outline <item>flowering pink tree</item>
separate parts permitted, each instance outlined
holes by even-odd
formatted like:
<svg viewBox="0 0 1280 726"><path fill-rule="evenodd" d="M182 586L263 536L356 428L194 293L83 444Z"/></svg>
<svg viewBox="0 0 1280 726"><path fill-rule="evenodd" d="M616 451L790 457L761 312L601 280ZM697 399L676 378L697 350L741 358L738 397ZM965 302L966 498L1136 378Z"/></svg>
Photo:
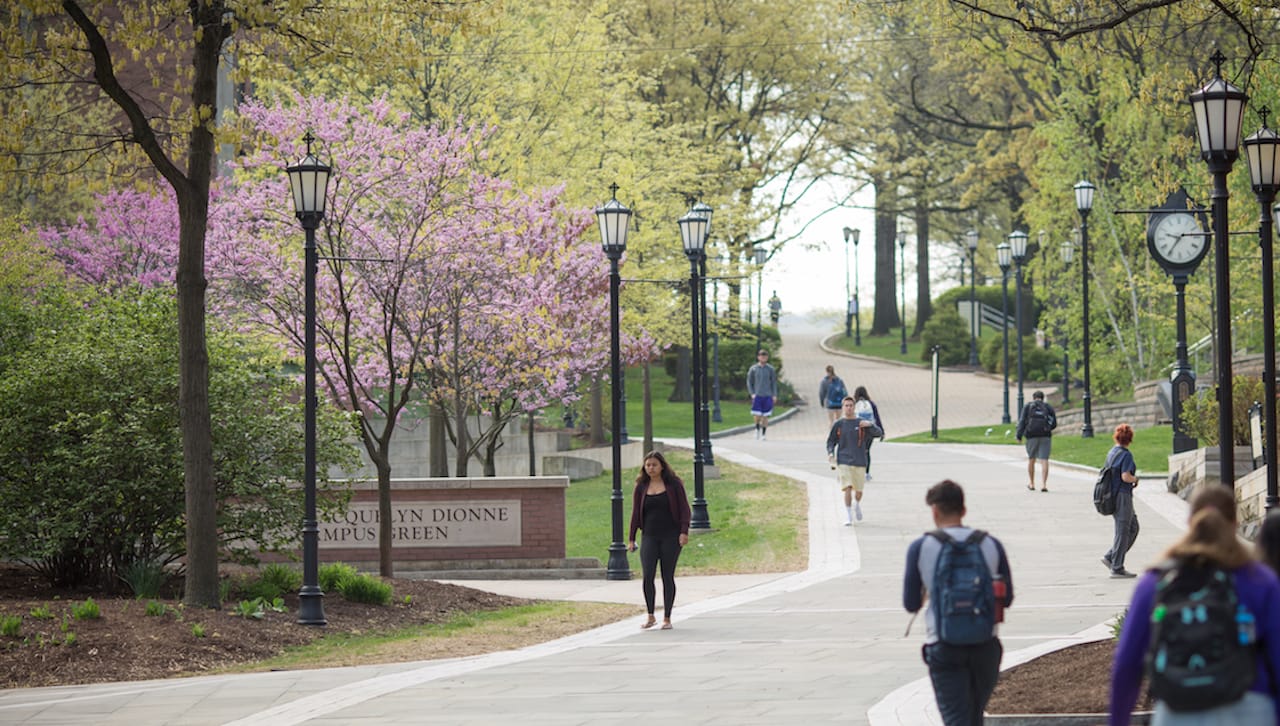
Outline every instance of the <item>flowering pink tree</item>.
<svg viewBox="0 0 1280 726"><path fill-rule="evenodd" d="M175 196L170 187L148 190L118 190L99 195L96 200L95 218L91 221L82 217L74 224L46 228L38 231L39 238L72 275L104 291L114 291L133 285L152 287L175 284L178 253L179 221Z"/></svg>
<svg viewBox="0 0 1280 726"><path fill-rule="evenodd" d="M450 411L460 476L466 474L466 459L495 437L512 415L573 396L581 376L602 366L605 316L603 253L582 234L591 222L589 213L566 211L554 190L533 196L520 194L501 181L480 173L474 160L482 154L483 135L470 128L422 128L379 102L360 108L342 101L297 97L288 106L251 103L241 108L256 150L238 161L237 185L224 196L209 238L215 307L253 328L273 331L293 355L301 357L304 337L301 230L293 217L283 166L302 156L301 138L309 129L320 142L319 155L335 165L326 216L317 240L322 263L317 282L317 355L322 387L332 399L360 414L361 439L379 478L381 574L391 575L390 453L395 425L409 402L424 397ZM488 411L491 424L471 437L467 430L467 413Z"/></svg>

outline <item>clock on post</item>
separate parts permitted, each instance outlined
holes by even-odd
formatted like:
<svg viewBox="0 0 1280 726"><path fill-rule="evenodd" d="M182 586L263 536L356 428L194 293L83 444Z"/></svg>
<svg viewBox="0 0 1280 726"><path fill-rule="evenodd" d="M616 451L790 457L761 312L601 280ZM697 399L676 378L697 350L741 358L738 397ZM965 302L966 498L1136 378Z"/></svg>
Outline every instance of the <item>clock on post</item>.
<svg viewBox="0 0 1280 726"><path fill-rule="evenodd" d="M1198 448L1198 441L1185 433L1181 420L1182 404L1195 390L1195 374L1189 365L1187 347L1185 303L1185 287L1189 277L1193 274L1207 253L1209 246L1209 236L1204 230L1204 211L1198 208L1193 208L1184 190L1179 189L1169 195L1164 205L1149 212L1147 227L1147 242L1150 253L1172 279L1175 285L1177 333L1176 362L1171 374L1173 427L1173 452L1178 453Z"/></svg>

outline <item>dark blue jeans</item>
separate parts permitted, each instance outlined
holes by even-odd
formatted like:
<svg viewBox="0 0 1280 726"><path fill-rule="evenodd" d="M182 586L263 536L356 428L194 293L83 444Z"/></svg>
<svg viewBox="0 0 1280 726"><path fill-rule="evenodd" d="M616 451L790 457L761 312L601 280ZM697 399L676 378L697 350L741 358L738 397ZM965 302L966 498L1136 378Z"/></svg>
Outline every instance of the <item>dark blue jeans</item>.
<svg viewBox="0 0 1280 726"><path fill-rule="evenodd" d="M924 660L928 667L940 714L946 726L982 726L985 707L996 685L1003 648L997 637L985 643L968 646L950 645L942 642L925 645L922 652Z"/></svg>

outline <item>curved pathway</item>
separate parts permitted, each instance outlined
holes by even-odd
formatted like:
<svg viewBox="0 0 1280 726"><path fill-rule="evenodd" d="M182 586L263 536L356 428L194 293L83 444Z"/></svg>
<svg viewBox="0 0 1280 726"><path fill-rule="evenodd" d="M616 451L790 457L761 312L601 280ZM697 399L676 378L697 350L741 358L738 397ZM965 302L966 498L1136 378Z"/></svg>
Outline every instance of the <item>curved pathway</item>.
<svg viewBox="0 0 1280 726"><path fill-rule="evenodd" d="M1059 470L1052 473L1050 494L1025 491L1022 449L1008 446L960 446L877 443L874 453L874 476L864 500L866 519L854 527L840 527L839 496L824 458L825 412L804 410L771 428L768 441L755 441L751 431L715 441L716 456L787 475L804 483L809 501L810 567L799 573L732 578L730 588L707 584L727 578L681 578L673 631L640 631L640 583L487 583L495 591L531 596L541 592L564 596L566 587L589 589L593 598L637 602L637 618L534 647L470 658L369 667L283 672L0 692L0 722L19 724L404 724L611 724L638 720L695 724L937 724L919 652L923 626L904 636L910 618L900 608L902 558L909 540L933 526L922 500L926 488L944 477L960 481L968 493L969 522L1000 535L1010 554L1017 596L1002 632L1008 662L1092 634L1126 605L1134 581L1110 580L1097 558L1111 540L1110 520L1096 515L1089 504L1091 476ZM918 402L927 395L914 370L849 358L836 368L850 383L864 381L882 408L890 435L929 428ZM1131 556L1135 563L1150 561L1175 535L1186 510L1182 502L1150 486L1138 488L1143 532ZM821 327L784 315L784 374L814 389L830 356L815 346ZM946 427L990 420L989 382L971 376L942 384L952 401L971 401L943 418ZM717 522L715 482L706 485L712 524Z"/></svg>

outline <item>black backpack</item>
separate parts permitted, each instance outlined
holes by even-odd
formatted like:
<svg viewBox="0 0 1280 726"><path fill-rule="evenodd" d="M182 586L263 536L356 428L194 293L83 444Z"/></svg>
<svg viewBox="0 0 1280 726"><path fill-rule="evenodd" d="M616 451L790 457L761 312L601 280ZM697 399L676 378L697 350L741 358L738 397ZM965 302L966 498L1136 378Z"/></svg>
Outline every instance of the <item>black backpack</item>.
<svg viewBox="0 0 1280 726"><path fill-rule="evenodd" d="M1109 461L1100 469L1094 485L1093 496L1094 505L1098 513L1105 516L1110 516L1114 514L1117 508L1115 478L1116 473Z"/></svg>
<svg viewBox="0 0 1280 726"><path fill-rule="evenodd" d="M1027 407L1027 419L1025 432L1028 437L1038 437L1049 436L1056 427L1056 418L1050 414L1047 404L1041 401L1034 401Z"/></svg>
<svg viewBox="0 0 1280 726"><path fill-rule="evenodd" d="M1239 601L1231 573L1211 564L1172 561L1161 567L1151 619L1151 637L1145 663L1152 696L1177 712L1199 711L1238 701L1249 690L1256 677L1256 624L1253 616Z"/></svg>
<svg viewBox="0 0 1280 726"><path fill-rule="evenodd" d="M976 529L963 541L956 540L943 530L939 529L927 533L942 544L935 568L933 581L929 586L929 597L933 600L938 637L941 641L953 645L972 645L988 642L993 636L993 630L997 621L995 596L992 575L981 549L981 543L987 533Z"/></svg>

